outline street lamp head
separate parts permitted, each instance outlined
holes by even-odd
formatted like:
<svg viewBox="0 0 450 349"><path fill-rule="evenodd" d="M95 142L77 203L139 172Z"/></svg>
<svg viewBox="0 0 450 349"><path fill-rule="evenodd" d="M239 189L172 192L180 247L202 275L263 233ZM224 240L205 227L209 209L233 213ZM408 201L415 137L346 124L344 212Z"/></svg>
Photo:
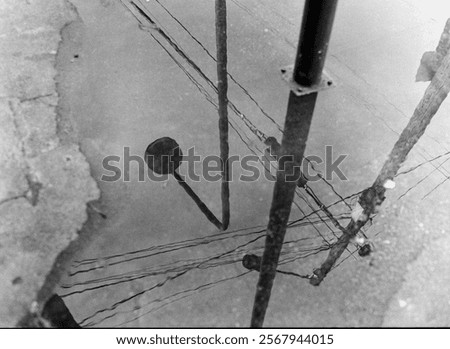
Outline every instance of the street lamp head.
<svg viewBox="0 0 450 349"><path fill-rule="evenodd" d="M173 174L178 168L181 164L183 157L182 152L177 142L173 139L169 137L163 137L156 140L149 145L146 150L144 158L147 165L152 171L158 174Z"/></svg>

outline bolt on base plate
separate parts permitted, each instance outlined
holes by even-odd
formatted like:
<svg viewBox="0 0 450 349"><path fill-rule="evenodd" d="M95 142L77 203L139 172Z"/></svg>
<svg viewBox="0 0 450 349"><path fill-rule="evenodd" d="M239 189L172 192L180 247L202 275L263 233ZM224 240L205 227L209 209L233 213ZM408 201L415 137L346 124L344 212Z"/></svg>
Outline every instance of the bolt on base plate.
<svg viewBox="0 0 450 349"><path fill-rule="evenodd" d="M293 76L294 65L290 65L285 67L281 68L282 77L287 83L291 91L297 96L308 95L306 94L314 93L328 89L336 86L336 84L331 78L327 72L323 71L321 80L318 84L310 86L305 86L301 85L294 81Z"/></svg>

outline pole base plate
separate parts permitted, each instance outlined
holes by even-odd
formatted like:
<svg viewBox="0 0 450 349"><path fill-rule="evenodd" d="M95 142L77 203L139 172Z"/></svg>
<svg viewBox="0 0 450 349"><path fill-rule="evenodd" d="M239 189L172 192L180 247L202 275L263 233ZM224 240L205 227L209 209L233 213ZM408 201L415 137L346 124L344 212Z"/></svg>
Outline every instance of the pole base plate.
<svg viewBox="0 0 450 349"><path fill-rule="evenodd" d="M287 83L291 91L297 96L301 96L313 93L315 93L335 87L336 85L335 80L334 82L326 71L322 71L322 78L319 84L309 86L305 86L301 85L294 81L293 76L294 65L290 65L285 67L281 68L281 72L283 80Z"/></svg>

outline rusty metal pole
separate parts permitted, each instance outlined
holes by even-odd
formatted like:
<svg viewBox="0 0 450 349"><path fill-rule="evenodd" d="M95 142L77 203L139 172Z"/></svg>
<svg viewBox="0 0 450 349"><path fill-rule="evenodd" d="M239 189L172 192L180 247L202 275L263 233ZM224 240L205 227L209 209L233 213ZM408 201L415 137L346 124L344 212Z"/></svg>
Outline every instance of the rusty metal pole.
<svg viewBox="0 0 450 349"><path fill-rule="evenodd" d="M222 179L221 190L222 214L222 230L227 230L230 219L230 205L229 198L230 194L229 185L229 155L228 132L228 102L227 93L228 89L227 56L227 17L226 0L215 0L215 7L216 21L217 73L218 81L217 85L218 93L219 115L220 149Z"/></svg>
<svg viewBox="0 0 450 349"><path fill-rule="evenodd" d="M277 174L277 179L274 189L269 221L267 229L264 252L262 257L261 266L256 292L251 321L251 327L262 327L269 301L289 217L296 187L297 180L300 176L300 167L304 152L318 92L323 84L322 73L337 4L337 0L307 0L305 5L296 59L292 76L293 84L297 86L291 89L285 121L284 130ZM305 90L309 91L307 93L301 92Z"/></svg>

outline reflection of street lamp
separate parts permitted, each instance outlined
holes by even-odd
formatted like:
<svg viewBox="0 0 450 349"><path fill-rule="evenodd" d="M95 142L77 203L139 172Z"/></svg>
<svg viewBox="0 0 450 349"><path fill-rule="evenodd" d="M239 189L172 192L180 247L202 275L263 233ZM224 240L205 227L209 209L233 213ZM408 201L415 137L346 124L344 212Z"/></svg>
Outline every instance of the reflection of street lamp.
<svg viewBox="0 0 450 349"><path fill-rule="evenodd" d="M146 149L144 158L150 170L151 170L157 174L172 174L178 182L185 190L194 201L210 222L214 224L218 229L223 230L222 224L195 193L180 175L177 171L178 167L180 166L183 159L183 154L177 142L173 139L169 137L162 137L151 143Z"/></svg>
<svg viewBox="0 0 450 349"><path fill-rule="evenodd" d="M221 189L222 217L221 223L185 182L184 180L176 171L182 160L182 153L176 141L168 137L164 137L155 141L148 146L146 152L146 158L147 164L152 171L161 174L172 174L196 203L202 211L215 226L221 230L226 230L230 224L229 173L228 114L228 99L227 95L228 87L227 57L226 0L216 0L215 7L216 41L217 50L216 54L217 70L217 86L209 79L193 61L189 59L162 29L158 27L154 21L133 1L131 3L140 14L151 24L152 28L156 29L182 57L186 59L193 68L199 72L202 77L210 83L211 87L217 92L218 100L219 126L220 154L220 166L222 178ZM153 162L150 164L147 160L148 155L153 157ZM150 34L161 46L161 44L151 32ZM174 158L171 163L169 158L172 153ZM138 17L138 21L143 25L143 23Z"/></svg>

